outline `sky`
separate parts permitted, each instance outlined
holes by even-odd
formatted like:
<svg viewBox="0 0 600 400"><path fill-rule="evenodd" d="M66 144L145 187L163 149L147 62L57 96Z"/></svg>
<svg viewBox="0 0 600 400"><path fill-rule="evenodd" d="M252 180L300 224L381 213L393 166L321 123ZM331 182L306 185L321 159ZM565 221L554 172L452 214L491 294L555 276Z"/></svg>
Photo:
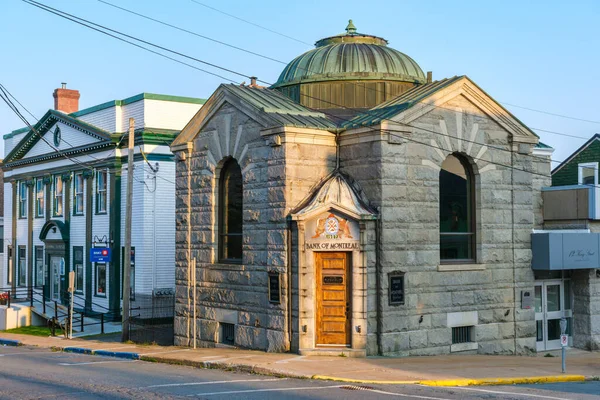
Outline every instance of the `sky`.
<svg viewBox="0 0 600 400"><path fill-rule="evenodd" d="M240 73L245 77L254 75L264 82L274 83L287 62L306 51L319 39L344 32L348 19L352 19L359 32L384 37L392 47L412 57L424 71L432 71L434 80L465 74L538 134L543 142L555 148L553 160L562 161L600 129L600 0L575 0L567 2L555 0L457 1L430 0L425 2L399 0L359 1L355 0L303 1L262 0L258 1L214 0L103 0L173 25L280 61L273 61L233 49L144 19L95 0L39 0L47 5L196 58ZM81 92L80 109L117 99L123 99L144 92L206 98L225 80L160 57L34 7L20 0L0 0L0 82L38 119L53 105L52 91L63 83ZM0 105L0 133L5 134L25 126L2 101ZM183 61L223 76L233 82L250 81L243 77L188 60ZM527 110L523 107L595 122L586 122ZM266 28L260 28L214 10L209 6ZM545 132L541 130L581 137L577 138Z"/></svg>

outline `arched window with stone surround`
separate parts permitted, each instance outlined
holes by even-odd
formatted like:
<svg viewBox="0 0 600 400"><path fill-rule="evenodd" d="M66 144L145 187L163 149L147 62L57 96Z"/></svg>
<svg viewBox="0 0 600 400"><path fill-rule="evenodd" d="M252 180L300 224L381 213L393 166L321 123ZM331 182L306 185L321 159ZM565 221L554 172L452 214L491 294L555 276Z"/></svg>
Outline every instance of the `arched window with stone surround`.
<svg viewBox="0 0 600 400"><path fill-rule="evenodd" d="M225 163L221 171L219 187L219 261L226 263L242 263L242 238L243 216L243 185L241 169L236 160L232 158Z"/></svg>
<svg viewBox="0 0 600 400"><path fill-rule="evenodd" d="M458 154L451 154L444 161L441 168L439 178L440 232L440 262L471 262L475 260L475 216L474 175L470 164L465 158Z"/></svg>

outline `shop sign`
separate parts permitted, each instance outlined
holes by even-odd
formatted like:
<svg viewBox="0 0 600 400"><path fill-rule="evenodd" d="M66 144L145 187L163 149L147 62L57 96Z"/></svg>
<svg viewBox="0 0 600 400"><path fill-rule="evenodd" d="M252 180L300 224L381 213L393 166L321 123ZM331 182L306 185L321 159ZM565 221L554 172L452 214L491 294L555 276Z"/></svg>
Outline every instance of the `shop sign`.
<svg viewBox="0 0 600 400"><path fill-rule="evenodd" d="M90 251L90 262L95 263L101 263L110 262L111 254L110 248L91 248Z"/></svg>

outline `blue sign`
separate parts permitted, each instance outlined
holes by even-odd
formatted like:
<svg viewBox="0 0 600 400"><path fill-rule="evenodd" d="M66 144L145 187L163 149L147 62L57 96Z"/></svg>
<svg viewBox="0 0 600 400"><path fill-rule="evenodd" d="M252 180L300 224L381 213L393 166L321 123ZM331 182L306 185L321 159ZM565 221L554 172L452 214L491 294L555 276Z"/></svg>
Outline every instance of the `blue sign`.
<svg viewBox="0 0 600 400"><path fill-rule="evenodd" d="M91 248L90 251L90 262L102 263L109 262L110 262L111 254L110 248Z"/></svg>

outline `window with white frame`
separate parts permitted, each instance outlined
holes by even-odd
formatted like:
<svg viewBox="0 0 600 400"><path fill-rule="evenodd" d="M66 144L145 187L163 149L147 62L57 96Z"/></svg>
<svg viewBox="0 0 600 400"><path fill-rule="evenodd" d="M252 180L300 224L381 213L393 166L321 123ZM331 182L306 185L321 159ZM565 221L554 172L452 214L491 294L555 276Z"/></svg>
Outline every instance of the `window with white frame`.
<svg viewBox="0 0 600 400"><path fill-rule="evenodd" d="M41 246L35 246L35 286L40 287L44 285L44 253L43 255L44 248Z"/></svg>
<svg viewBox="0 0 600 400"><path fill-rule="evenodd" d="M106 297L107 279L107 263L96 263L95 266L96 271L95 276L95 295L101 297Z"/></svg>
<svg viewBox="0 0 600 400"><path fill-rule="evenodd" d="M27 214L27 186L26 182L22 181L20 182L19 183L19 218L26 218Z"/></svg>
<svg viewBox="0 0 600 400"><path fill-rule="evenodd" d="M36 181L35 192L36 190L36 199L35 216L38 217L43 217L44 215L44 183L42 178L37 178Z"/></svg>
<svg viewBox="0 0 600 400"><path fill-rule="evenodd" d="M96 176L96 213L107 213L107 170L98 170Z"/></svg>
<svg viewBox="0 0 600 400"><path fill-rule="evenodd" d="M83 173L75 173L74 180L74 186L73 203L74 201L73 208L73 215L83 215L84 211L84 182Z"/></svg>
<svg viewBox="0 0 600 400"><path fill-rule="evenodd" d="M63 216L63 184L62 177L58 175L54 176L53 189L53 196L54 194L53 203L53 216Z"/></svg>
<svg viewBox="0 0 600 400"><path fill-rule="evenodd" d="M75 291L78 293L83 293L84 289L84 280L83 257L83 246L73 246L73 268L75 272Z"/></svg>
<svg viewBox="0 0 600 400"><path fill-rule="evenodd" d="M590 163L582 163L578 164L578 185L598 185L598 162L592 162Z"/></svg>

